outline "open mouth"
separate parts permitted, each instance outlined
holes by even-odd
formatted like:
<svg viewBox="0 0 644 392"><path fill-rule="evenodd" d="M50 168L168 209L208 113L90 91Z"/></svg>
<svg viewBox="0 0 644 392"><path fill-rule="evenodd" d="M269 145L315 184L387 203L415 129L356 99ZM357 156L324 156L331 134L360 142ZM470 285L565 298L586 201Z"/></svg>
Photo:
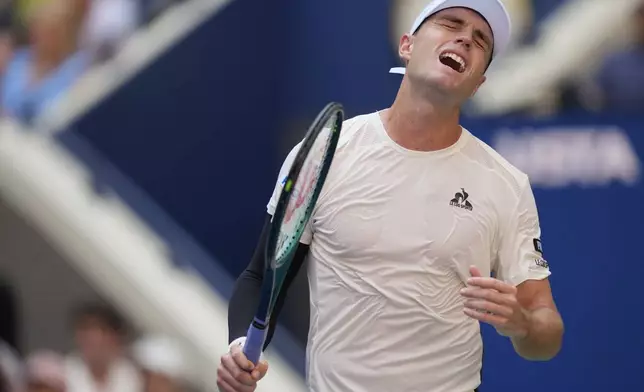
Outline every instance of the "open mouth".
<svg viewBox="0 0 644 392"><path fill-rule="evenodd" d="M464 59L460 56L454 53L447 52L440 55L439 59L442 64L451 68L455 71L461 73L465 71L466 67L466 63Z"/></svg>

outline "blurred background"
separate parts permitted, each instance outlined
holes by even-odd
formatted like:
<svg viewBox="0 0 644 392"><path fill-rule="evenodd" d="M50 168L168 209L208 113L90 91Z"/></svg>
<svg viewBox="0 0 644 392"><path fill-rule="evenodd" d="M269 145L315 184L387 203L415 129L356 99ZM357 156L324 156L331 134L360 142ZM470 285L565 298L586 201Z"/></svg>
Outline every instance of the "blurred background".
<svg viewBox="0 0 644 392"><path fill-rule="evenodd" d="M0 387L0 391L114 392L214 391L219 355L227 349L226 306L234 281L252 255L278 170L287 152L302 137L309 123L329 100L344 103L348 117L385 108L393 101L401 78L387 71L398 64L396 43L428 0L0 0ZM564 347L556 360L531 364L514 355L509 342L484 325L485 353L482 391L644 391L644 285L642 161L644 157L644 2L640 0L504 0L516 26L510 53L492 64L486 84L464 110L463 125L530 175L540 212L545 254L551 266L554 295L567 326ZM267 354L272 368L258 391L302 392L308 315L303 273L296 281L281 317L281 326Z"/></svg>

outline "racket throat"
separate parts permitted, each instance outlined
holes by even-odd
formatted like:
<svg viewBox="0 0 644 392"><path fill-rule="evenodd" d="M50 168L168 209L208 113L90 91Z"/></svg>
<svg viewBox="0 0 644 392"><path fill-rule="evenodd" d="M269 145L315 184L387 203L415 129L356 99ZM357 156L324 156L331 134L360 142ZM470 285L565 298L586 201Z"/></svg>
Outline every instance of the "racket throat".
<svg viewBox="0 0 644 392"><path fill-rule="evenodd" d="M264 321L257 318L254 318L252 322L252 326L259 330L263 330L262 331L268 328L269 323L269 319L268 318Z"/></svg>

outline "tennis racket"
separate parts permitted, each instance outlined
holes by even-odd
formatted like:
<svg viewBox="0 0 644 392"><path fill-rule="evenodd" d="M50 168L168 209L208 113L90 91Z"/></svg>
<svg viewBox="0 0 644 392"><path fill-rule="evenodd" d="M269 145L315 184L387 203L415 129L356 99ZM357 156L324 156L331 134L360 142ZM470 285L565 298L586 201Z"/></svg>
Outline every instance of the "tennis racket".
<svg viewBox="0 0 644 392"><path fill-rule="evenodd" d="M243 352L247 358L255 364L258 363L265 344L270 318L301 237L310 218L325 181L334 156L344 118L344 110L340 103L330 103L320 113L309 129L292 164L287 176L283 181L282 190L273 215L265 249L266 267L263 280L260 302L255 316L248 330Z"/></svg>

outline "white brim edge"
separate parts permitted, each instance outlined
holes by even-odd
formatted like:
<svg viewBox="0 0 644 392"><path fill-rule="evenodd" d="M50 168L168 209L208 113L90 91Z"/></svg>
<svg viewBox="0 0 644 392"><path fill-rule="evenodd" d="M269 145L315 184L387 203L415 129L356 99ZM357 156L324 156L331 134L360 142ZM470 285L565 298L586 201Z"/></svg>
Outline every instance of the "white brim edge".
<svg viewBox="0 0 644 392"><path fill-rule="evenodd" d="M403 67L395 67L390 69L389 73L398 74L404 75L406 71L407 70Z"/></svg>

